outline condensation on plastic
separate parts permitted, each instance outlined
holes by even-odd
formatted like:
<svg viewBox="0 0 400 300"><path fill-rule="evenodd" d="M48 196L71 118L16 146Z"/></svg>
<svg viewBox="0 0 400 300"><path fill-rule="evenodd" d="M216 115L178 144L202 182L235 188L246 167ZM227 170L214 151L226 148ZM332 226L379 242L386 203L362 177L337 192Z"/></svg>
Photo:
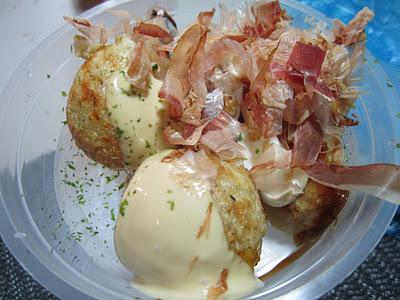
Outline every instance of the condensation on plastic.
<svg viewBox="0 0 400 300"><path fill-rule="evenodd" d="M60 95L62 90L68 91L74 75L82 61L70 54L70 46L75 31L68 26L63 26L41 44L20 66L10 80L0 98L0 139L2 143L0 150L0 232L7 245L28 272L47 288L62 299L131 299L135 296L149 299L128 284L132 275L117 262L112 243L113 215L117 214L121 189L126 179L126 174L112 172L91 162L76 149L64 124L66 99ZM341 281L360 264L380 239L392 217L396 207L370 196L352 194L336 222L311 249L286 269L270 278L263 288L248 296L251 300L278 297L298 299L317 298ZM357 101L354 111L362 125L353 128L344 137L349 164L363 164L377 162L400 163L399 154L396 150L396 142L400 140L396 115L400 110L400 103L394 91L386 85L388 79L372 55L367 54L367 62L364 68L366 78L361 84L362 92L361 99ZM294 249L285 236L272 228L263 244L262 263L258 265L256 271L261 275ZM86 13L82 17L109 27L115 24L115 18L104 11L110 8L134 11L136 15L145 15L150 3L142 1L110 1ZM180 28L192 22L199 11L217 6L217 1L171 1L157 3L171 10ZM293 1L285 0L283 4L293 18L295 26L306 27L305 16L329 23L328 19L312 9ZM232 10L240 1L221 1ZM84 182L82 191L79 185Z"/></svg>

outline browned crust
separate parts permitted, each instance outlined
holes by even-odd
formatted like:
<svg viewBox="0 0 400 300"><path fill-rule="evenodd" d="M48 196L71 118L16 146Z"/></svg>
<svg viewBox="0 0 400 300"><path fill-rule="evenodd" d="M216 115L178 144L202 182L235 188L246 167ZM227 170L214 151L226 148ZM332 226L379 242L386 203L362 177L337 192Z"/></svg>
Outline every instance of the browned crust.
<svg viewBox="0 0 400 300"><path fill-rule="evenodd" d="M266 232L266 223L259 195L247 171L240 165L234 162L228 162L215 159L218 170L215 186L212 191L213 201L220 214L224 226L225 234L229 244L229 248L234 251L251 267L255 266L259 260L262 242L262 238Z"/></svg>
<svg viewBox="0 0 400 300"><path fill-rule="evenodd" d="M265 210L272 225L292 235L295 243L300 244L314 238L323 232L337 217L346 201L348 194L347 192L324 186L314 181L309 180L303 194L290 204L281 208L275 207L265 206Z"/></svg>
<svg viewBox="0 0 400 300"><path fill-rule="evenodd" d="M104 81L111 75L112 71L120 69L122 64L122 59L115 54L111 54L108 50L110 46L106 46L100 48L86 60L77 73L69 93L68 101L66 110L68 126L77 146L84 151L88 157L110 168L118 170L124 168L123 156L115 130L109 119L105 100ZM102 73L98 71L100 65L102 69Z"/></svg>

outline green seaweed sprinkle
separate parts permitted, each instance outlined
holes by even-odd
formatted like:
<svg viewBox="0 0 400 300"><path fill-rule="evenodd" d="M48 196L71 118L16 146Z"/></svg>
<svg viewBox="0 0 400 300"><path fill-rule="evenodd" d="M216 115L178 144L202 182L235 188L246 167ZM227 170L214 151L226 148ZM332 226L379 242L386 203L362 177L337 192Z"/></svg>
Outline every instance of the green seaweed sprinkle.
<svg viewBox="0 0 400 300"><path fill-rule="evenodd" d="M118 177L120 175L111 175L113 176L108 176L104 177L106 178L106 183L108 184L109 183Z"/></svg>
<svg viewBox="0 0 400 300"><path fill-rule="evenodd" d="M128 203L127 199L124 199L121 203L120 205L119 212L121 215L121 216L125 216L125 208L128 204Z"/></svg>
<svg viewBox="0 0 400 300"><path fill-rule="evenodd" d="M121 93L125 95L129 96L129 92L125 89L124 88L120 88Z"/></svg>
<svg viewBox="0 0 400 300"><path fill-rule="evenodd" d="M169 201L165 201L169 204L170 208L170 210L173 211L175 207L175 203L174 200L167 200Z"/></svg>
<svg viewBox="0 0 400 300"><path fill-rule="evenodd" d="M85 200L83 195L79 194L77 197L78 201L78 204L82 205L86 203L86 200Z"/></svg>
<svg viewBox="0 0 400 300"><path fill-rule="evenodd" d="M124 132L123 130L118 127L116 127L116 133L119 139L120 138L121 138Z"/></svg>
<svg viewBox="0 0 400 300"><path fill-rule="evenodd" d="M122 183L118 186L118 190L120 190L124 188L125 187L125 183L124 182Z"/></svg>
<svg viewBox="0 0 400 300"><path fill-rule="evenodd" d="M241 132L236 138L236 142L243 141L243 137Z"/></svg>

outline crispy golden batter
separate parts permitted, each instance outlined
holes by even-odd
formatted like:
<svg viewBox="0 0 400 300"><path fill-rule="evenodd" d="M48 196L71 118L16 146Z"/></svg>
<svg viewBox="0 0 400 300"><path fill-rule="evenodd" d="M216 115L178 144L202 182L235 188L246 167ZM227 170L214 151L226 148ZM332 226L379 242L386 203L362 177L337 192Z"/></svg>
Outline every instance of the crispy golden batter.
<svg viewBox="0 0 400 300"><path fill-rule="evenodd" d="M104 165L113 169L122 169L124 165L122 151L119 145L118 138L114 128L109 119L106 104L104 83L113 72L126 68L129 60L127 48L134 46L124 38L117 38L115 44L107 46L101 47L89 57L81 67L76 75L69 94L66 112L67 116L67 122L72 135L78 147L82 149L90 158Z"/></svg>
<svg viewBox="0 0 400 300"><path fill-rule="evenodd" d="M215 188L212 192L214 203L219 212L224 225L225 233L231 250L235 251L238 255L252 267L256 265L260 257L262 238L266 232L266 222L259 195L247 171L240 165L234 162L221 161L215 158L218 168Z"/></svg>
<svg viewBox="0 0 400 300"><path fill-rule="evenodd" d="M264 206L266 212L269 220L273 226L286 232L293 235L294 241L299 244L323 232L332 222L337 216L346 201L347 196L347 192L324 186L309 179L303 194L290 204L283 207L276 207Z"/></svg>

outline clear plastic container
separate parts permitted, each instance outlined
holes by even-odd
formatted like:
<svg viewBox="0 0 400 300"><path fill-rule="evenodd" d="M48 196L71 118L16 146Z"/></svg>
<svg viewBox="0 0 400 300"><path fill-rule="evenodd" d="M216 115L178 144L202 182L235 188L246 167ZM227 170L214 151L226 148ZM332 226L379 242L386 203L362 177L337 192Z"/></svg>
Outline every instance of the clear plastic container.
<svg viewBox="0 0 400 300"><path fill-rule="evenodd" d="M125 173L117 174L93 163L78 151L71 140L68 130L64 123L66 98L61 91L68 91L74 74L82 62L69 51L75 30L66 25L59 29L41 44L19 67L7 85L0 99L0 232L7 245L19 261L33 277L61 299L131 299L135 297L148 298L130 286L131 275L117 260L112 242L112 233L120 195L119 184L125 180ZM314 246L286 268L269 279L262 288L249 295L249 299L257 299L278 297L289 298L313 298L322 295L341 281L361 263L378 242L395 212L396 206L370 196L353 193L334 224L330 227ZM367 53L367 62L364 67L365 79L361 84L363 92L354 112L358 115L361 125L353 128L345 136L349 164L364 164L376 162L399 163L399 154L395 142L400 140L396 115L400 110L398 98L393 89L386 84L388 79L374 57ZM145 14L150 3L143 1L110 1L87 12L82 17L107 26L116 22L115 17L105 12L109 8L129 10L140 16ZM283 259L277 253L288 253L294 249L294 245L276 231L272 231L271 236L264 241L263 260L257 268L259 275ZM218 6L216 1L171 1L160 3L171 10L180 28L192 21L200 10ZM293 18L296 26L306 27L305 16L330 24L330 20L304 5L286 0L281 2ZM223 1L233 9L240 1Z"/></svg>

